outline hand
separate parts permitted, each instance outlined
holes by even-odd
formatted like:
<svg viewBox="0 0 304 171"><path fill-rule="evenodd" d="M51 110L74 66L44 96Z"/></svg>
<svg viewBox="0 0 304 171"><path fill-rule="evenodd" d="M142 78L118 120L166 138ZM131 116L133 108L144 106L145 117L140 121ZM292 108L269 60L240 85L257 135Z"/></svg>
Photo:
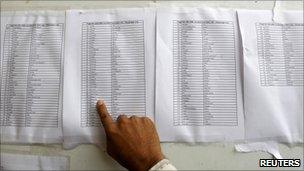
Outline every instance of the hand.
<svg viewBox="0 0 304 171"><path fill-rule="evenodd" d="M103 101L99 100L96 105L97 109L99 115L105 131L107 139L107 153L119 163L123 166L130 170L135 171L144 171L148 170L161 160L164 159L161 149L159 139L157 132L153 123L149 118L145 117L141 117L133 116L129 118L125 115L121 115L117 118L117 122L114 122L108 112L105 104Z"/></svg>

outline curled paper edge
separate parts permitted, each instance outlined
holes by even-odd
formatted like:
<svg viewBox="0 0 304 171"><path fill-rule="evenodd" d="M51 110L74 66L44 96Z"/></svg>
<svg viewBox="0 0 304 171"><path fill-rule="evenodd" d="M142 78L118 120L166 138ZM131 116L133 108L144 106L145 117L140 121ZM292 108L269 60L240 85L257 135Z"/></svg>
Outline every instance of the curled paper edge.
<svg viewBox="0 0 304 171"><path fill-rule="evenodd" d="M280 23L281 21L280 22L281 5L282 7L281 1L276 1L275 0L274 5L272 9L272 22L276 23Z"/></svg>
<svg viewBox="0 0 304 171"><path fill-rule="evenodd" d="M277 159L283 159L279 151L278 145L277 143L272 141L267 141L269 142L256 142L250 143L236 144L235 146L235 150L238 152L246 152L244 153L253 152L261 151L266 152L270 154L276 158Z"/></svg>

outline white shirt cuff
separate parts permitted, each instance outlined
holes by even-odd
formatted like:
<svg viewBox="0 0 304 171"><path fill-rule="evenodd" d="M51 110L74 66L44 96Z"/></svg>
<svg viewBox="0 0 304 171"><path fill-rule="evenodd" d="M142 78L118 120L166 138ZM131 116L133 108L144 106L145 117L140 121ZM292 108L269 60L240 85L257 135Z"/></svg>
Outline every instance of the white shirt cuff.
<svg viewBox="0 0 304 171"><path fill-rule="evenodd" d="M171 170L176 171L177 169L172 165L168 159L164 159L160 161L156 164L150 169L148 170L151 171L160 171Z"/></svg>

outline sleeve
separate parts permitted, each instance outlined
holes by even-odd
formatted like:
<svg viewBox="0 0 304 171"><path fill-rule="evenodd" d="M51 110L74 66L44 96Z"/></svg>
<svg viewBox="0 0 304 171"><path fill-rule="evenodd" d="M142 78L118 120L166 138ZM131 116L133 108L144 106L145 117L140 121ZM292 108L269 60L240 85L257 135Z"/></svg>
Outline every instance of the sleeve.
<svg viewBox="0 0 304 171"><path fill-rule="evenodd" d="M172 165L168 159L164 159L160 161L156 164L150 169L148 170L151 171L162 171L169 170L176 171L177 169Z"/></svg>

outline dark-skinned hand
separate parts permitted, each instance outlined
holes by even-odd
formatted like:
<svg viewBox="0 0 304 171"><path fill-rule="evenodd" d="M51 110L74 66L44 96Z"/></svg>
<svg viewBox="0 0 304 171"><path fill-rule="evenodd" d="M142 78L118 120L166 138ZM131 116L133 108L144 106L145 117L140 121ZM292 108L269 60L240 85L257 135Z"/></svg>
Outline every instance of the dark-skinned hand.
<svg viewBox="0 0 304 171"><path fill-rule="evenodd" d="M106 134L107 140L107 153L119 163L126 168L133 171L147 171L152 167L158 162L164 158L163 154L162 154L158 135L155 127L153 123L149 118L145 117L132 116L129 118L125 115L121 115L118 117L116 122L114 122L111 116L108 112L105 104L103 100L98 100L96 107Z"/></svg>

